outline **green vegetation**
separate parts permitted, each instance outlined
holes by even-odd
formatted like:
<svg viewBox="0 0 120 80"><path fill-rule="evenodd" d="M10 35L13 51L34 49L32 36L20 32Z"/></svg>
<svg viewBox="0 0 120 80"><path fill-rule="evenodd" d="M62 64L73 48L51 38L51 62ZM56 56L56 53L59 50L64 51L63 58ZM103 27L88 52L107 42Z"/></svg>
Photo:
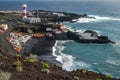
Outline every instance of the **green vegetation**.
<svg viewBox="0 0 120 80"><path fill-rule="evenodd" d="M27 59L25 59L24 62L33 63L35 62L33 59L29 58Z"/></svg>
<svg viewBox="0 0 120 80"><path fill-rule="evenodd" d="M0 52L0 57L3 58L4 57Z"/></svg>
<svg viewBox="0 0 120 80"><path fill-rule="evenodd" d="M42 70L41 68L41 72L49 74L50 72L50 70L48 69L43 68Z"/></svg>
<svg viewBox="0 0 120 80"><path fill-rule="evenodd" d="M33 59L36 63L39 59L40 58L36 55L30 54L30 57L29 58Z"/></svg>
<svg viewBox="0 0 120 80"><path fill-rule="evenodd" d="M105 77L111 79L113 77L110 75L105 75Z"/></svg>
<svg viewBox="0 0 120 80"><path fill-rule="evenodd" d="M2 58L6 59L9 57L5 56Z"/></svg>
<svg viewBox="0 0 120 80"><path fill-rule="evenodd" d="M3 62L0 62L0 66L4 64Z"/></svg>
<svg viewBox="0 0 120 80"><path fill-rule="evenodd" d="M79 80L79 77L77 76L72 77L75 79L73 80Z"/></svg>
<svg viewBox="0 0 120 80"><path fill-rule="evenodd" d="M22 64L20 60L18 59L11 65L16 68L14 69L18 72L19 72L23 71Z"/></svg>
<svg viewBox="0 0 120 80"><path fill-rule="evenodd" d="M1 70L0 75L0 80L9 80L11 78L12 74L7 72L2 72Z"/></svg>
<svg viewBox="0 0 120 80"><path fill-rule="evenodd" d="M41 62L43 69L41 69L41 73L42 72L49 74L50 72L49 68L50 68L49 64L45 63L46 62Z"/></svg>
<svg viewBox="0 0 120 80"><path fill-rule="evenodd" d="M41 62L44 69L45 68L47 69L50 68L49 64L45 63L46 62Z"/></svg>
<svg viewBox="0 0 120 80"><path fill-rule="evenodd" d="M17 53L16 55L17 59L19 57L21 57L21 55Z"/></svg>
<svg viewBox="0 0 120 80"><path fill-rule="evenodd" d="M16 54L16 59L17 57L16 61L13 62L12 66L16 68L14 69L18 72L19 72L23 71L22 64L21 60L20 62L21 55L20 54ZM30 56L25 58L24 62L33 63L39 59L36 60L37 56L36 55L32 55L32 53Z"/></svg>
<svg viewBox="0 0 120 80"><path fill-rule="evenodd" d="M21 16L19 15L14 15L4 14L0 14L0 20L4 20L17 19L21 19Z"/></svg>
<svg viewBox="0 0 120 80"><path fill-rule="evenodd" d="M95 80L103 80L99 78L98 78Z"/></svg>
<svg viewBox="0 0 120 80"><path fill-rule="evenodd" d="M27 58L23 61L25 62L34 63L32 62L37 62L39 59L37 55L30 54L30 56L29 57L25 57Z"/></svg>
<svg viewBox="0 0 120 80"><path fill-rule="evenodd" d="M7 59L7 56L5 56L0 53L0 57L6 59Z"/></svg>
<svg viewBox="0 0 120 80"><path fill-rule="evenodd" d="M16 66L15 69L18 73L19 72L23 71L23 68L20 66Z"/></svg>
<svg viewBox="0 0 120 80"><path fill-rule="evenodd" d="M17 59L17 60L11 65L16 67L17 66L22 66L22 65L21 61Z"/></svg>
<svg viewBox="0 0 120 80"><path fill-rule="evenodd" d="M87 70L82 70L82 73L85 74L87 73Z"/></svg>

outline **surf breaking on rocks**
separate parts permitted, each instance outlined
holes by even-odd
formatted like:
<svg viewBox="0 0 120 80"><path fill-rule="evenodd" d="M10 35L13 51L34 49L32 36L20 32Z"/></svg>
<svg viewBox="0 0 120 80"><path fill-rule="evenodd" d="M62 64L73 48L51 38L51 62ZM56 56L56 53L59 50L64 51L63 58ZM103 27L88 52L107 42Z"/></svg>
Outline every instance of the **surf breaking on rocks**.
<svg viewBox="0 0 120 80"><path fill-rule="evenodd" d="M95 17L95 19L93 18L81 18L73 20L74 21L76 21L76 23L84 23L95 22L106 21L110 20L109 21L113 20L111 21L120 21L120 18L108 17L101 16L95 15L88 15L91 17Z"/></svg>

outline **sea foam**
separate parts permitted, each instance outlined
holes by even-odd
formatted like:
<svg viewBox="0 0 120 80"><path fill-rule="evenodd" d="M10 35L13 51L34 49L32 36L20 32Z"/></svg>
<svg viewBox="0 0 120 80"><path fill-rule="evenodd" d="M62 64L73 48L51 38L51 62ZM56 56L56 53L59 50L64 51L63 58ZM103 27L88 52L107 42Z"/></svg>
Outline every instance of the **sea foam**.
<svg viewBox="0 0 120 80"><path fill-rule="evenodd" d="M120 64L120 60L114 59L109 59L107 60L106 61L106 62L112 65L114 65L119 66Z"/></svg>
<svg viewBox="0 0 120 80"><path fill-rule="evenodd" d="M87 30L84 29L79 29L75 28L77 29L75 30L71 27L69 27L67 26L68 29L73 32L75 31L75 32L83 33L83 32ZM99 37L101 33L102 35L102 32L98 30L91 30L94 31L98 34Z"/></svg>
<svg viewBox="0 0 120 80"><path fill-rule="evenodd" d="M120 18L108 17L101 16L95 15L88 15L91 17L95 17L95 19L93 18L80 18L77 20L75 18L75 22L76 20L78 24L79 23L84 23L95 22L106 21L110 20L115 21L120 21ZM73 21L74 21L74 20L73 20Z"/></svg>
<svg viewBox="0 0 120 80"><path fill-rule="evenodd" d="M72 55L65 54L61 52L63 51L65 47L63 45L65 42L67 42L67 41L56 41L56 42L53 48L53 55L56 57L56 60L60 62L63 64L63 68L67 70L70 70L69 68L73 65L73 60L74 60L74 57ZM69 40L68 40L69 41Z"/></svg>
<svg viewBox="0 0 120 80"><path fill-rule="evenodd" d="M64 63L67 60L71 59L72 57L71 55L64 54L62 52L64 50L65 47L63 46L64 43L68 41L62 41L62 40L61 41L56 41L55 45L54 45L54 47L53 47L53 55L55 56L57 61L61 62L61 63ZM68 40L69 41L69 40Z"/></svg>
<svg viewBox="0 0 120 80"><path fill-rule="evenodd" d="M55 59L63 64L62 68L63 66L63 70L64 69L68 71L74 70L77 69L85 69L86 67L86 69L90 67L91 66L86 63L82 61L75 61L75 57L71 56L73 55L66 54L62 52L65 48L63 45L65 43L69 41L70 40L66 41L59 41L57 40L53 48L53 55L57 58Z"/></svg>

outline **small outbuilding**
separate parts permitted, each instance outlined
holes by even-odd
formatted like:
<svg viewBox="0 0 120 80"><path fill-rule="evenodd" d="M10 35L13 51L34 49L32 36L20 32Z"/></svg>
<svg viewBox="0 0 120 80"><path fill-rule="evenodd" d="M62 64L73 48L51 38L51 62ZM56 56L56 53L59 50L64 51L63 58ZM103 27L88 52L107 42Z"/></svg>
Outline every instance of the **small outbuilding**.
<svg viewBox="0 0 120 80"><path fill-rule="evenodd" d="M8 25L6 24L1 24L0 27L1 29L6 30L8 29Z"/></svg>
<svg viewBox="0 0 120 80"><path fill-rule="evenodd" d="M41 19L39 18L23 18L23 21L26 23L37 23L41 22Z"/></svg>

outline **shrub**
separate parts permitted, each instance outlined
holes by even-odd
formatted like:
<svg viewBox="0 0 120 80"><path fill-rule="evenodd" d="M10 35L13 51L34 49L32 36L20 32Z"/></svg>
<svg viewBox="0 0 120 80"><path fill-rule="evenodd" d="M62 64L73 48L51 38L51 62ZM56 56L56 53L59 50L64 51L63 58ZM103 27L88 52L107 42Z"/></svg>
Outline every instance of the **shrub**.
<svg viewBox="0 0 120 80"><path fill-rule="evenodd" d="M16 56L17 57L21 57L21 55L17 53Z"/></svg>
<svg viewBox="0 0 120 80"><path fill-rule="evenodd" d="M34 60L36 63L39 59L39 57L37 55L30 54L30 58Z"/></svg>
<svg viewBox="0 0 120 80"><path fill-rule="evenodd" d="M23 61L25 62L34 63L32 62L37 62L39 59L37 55L30 54L30 56L29 57L25 57L27 58Z"/></svg>
<svg viewBox="0 0 120 80"><path fill-rule="evenodd" d="M16 66L15 70L18 72L24 71L22 70L24 69L20 66Z"/></svg>
<svg viewBox="0 0 120 80"><path fill-rule="evenodd" d="M9 57L2 55L0 52L0 57L6 59Z"/></svg>
<svg viewBox="0 0 120 80"><path fill-rule="evenodd" d="M85 74L87 73L87 70L82 70L82 73Z"/></svg>
<svg viewBox="0 0 120 80"><path fill-rule="evenodd" d="M45 68L44 68L40 71L48 74L50 73L50 70Z"/></svg>
<svg viewBox="0 0 120 80"><path fill-rule="evenodd" d="M0 62L0 66L4 64L3 62Z"/></svg>
<svg viewBox="0 0 120 80"><path fill-rule="evenodd" d="M17 60L11 65L16 68L14 69L18 72L19 72L23 71L22 64L20 60Z"/></svg>
<svg viewBox="0 0 120 80"><path fill-rule="evenodd" d="M9 80L11 78L12 74L7 72L0 72L0 80Z"/></svg>
<svg viewBox="0 0 120 80"><path fill-rule="evenodd" d="M2 58L6 59L9 57L5 56Z"/></svg>
<svg viewBox="0 0 120 80"><path fill-rule="evenodd" d="M20 60L17 60L11 65L16 67L17 66L22 66L22 64Z"/></svg>
<svg viewBox="0 0 120 80"><path fill-rule="evenodd" d="M75 79L73 80L79 80L79 77L77 76L72 77Z"/></svg>
<svg viewBox="0 0 120 80"><path fill-rule="evenodd" d="M44 62L40 62L42 63L42 67L48 69L50 67L49 64L48 64Z"/></svg>
<svg viewBox="0 0 120 80"><path fill-rule="evenodd" d="M105 75L106 78L112 78L112 76L110 75Z"/></svg>
<svg viewBox="0 0 120 80"><path fill-rule="evenodd" d="M98 78L95 80L103 80L99 78Z"/></svg>
<svg viewBox="0 0 120 80"><path fill-rule="evenodd" d="M24 62L32 63L35 62L34 60L29 58L29 59L24 60Z"/></svg>
<svg viewBox="0 0 120 80"><path fill-rule="evenodd" d="M4 57L0 52L0 57L3 58Z"/></svg>

